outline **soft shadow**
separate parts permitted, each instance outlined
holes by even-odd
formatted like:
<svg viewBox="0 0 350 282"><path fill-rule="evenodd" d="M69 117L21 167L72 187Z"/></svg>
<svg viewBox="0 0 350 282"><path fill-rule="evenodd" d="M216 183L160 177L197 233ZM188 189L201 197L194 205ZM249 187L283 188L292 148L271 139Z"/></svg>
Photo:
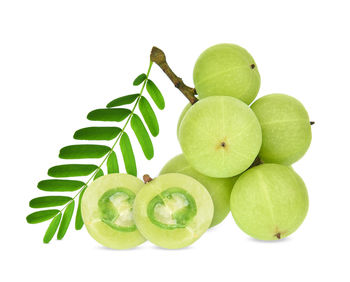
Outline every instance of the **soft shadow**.
<svg viewBox="0 0 350 282"><path fill-rule="evenodd" d="M193 246L191 245L183 248L177 249L171 249L163 248L159 246L155 245L151 245L150 247L149 245L149 248L161 251L180 251L189 250L193 249Z"/></svg>
<svg viewBox="0 0 350 282"><path fill-rule="evenodd" d="M137 251L142 249L142 245L132 248L128 249L121 249L123 250L109 248L101 245L100 245L95 248L101 251L107 251L120 252L129 251L127 252L133 251Z"/></svg>
<svg viewBox="0 0 350 282"><path fill-rule="evenodd" d="M288 242L292 239L289 237L285 237L281 239L277 240L274 240L268 241L256 239L252 237L247 237L248 240L254 242L262 244L275 244Z"/></svg>

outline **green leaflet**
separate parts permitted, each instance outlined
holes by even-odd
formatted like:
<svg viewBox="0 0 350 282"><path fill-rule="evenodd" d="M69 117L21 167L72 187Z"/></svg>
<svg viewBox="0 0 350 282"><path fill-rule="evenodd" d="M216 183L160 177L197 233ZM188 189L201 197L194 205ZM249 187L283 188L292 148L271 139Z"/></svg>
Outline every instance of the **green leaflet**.
<svg viewBox="0 0 350 282"><path fill-rule="evenodd" d="M135 159L131 144L128 135L124 132L120 140L120 146L124 161L126 172L127 170L127 173L132 175L137 176L137 171Z"/></svg>
<svg viewBox="0 0 350 282"><path fill-rule="evenodd" d="M87 187L86 187L80 192L78 206L76 214L75 224L75 228L76 230L80 230L83 226L84 224L81 213L81 203L83 195Z"/></svg>
<svg viewBox="0 0 350 282"><path fill-rule="evenodd" d="M142 96L140 99L139 104L139 109L151 133L155 138L159 133L159 127L157 119L155 114L150 104L147 99Z"/></svg>
<svg viewBox="0 0 350 282"><path fill-rule="evenodd" d="M60 150L59 157L62 159L76 159L95 158L100 158L107 154L110 150L111 149L107 146L101 145L92 145L88 144L90 145L72 145L64 147Z"/></svg>
<svg viewBox="0 0 350 282"><path fill-rule="evenodd" d="M95 180L100 177L104 175L104 173L102 169L100 168L99 168L97 173L95 174L94 179Z"/></svg>
<svg viewBox="0 0 350 282"><path fill-rule="evenodd" d="M148 76L144 73L140 74L138 77L137 76L133 82L133 85L136 86L140 85L147 77Z"/></svg>
<svg viewBox="0 0 350 282"><path fill-rule="evenodd" d="M140 144L145 156L148 160L152 159L154 155L154 151L152 142L146 129L142 121L139 117L138 115L134 114L133 115L131 119L131 126Z"/></svg>
<svg viewBox="0 0 350 282"><path fill-rule="evenodd" d="M64 237L71 221L71 220L73 213L75 204L74 200L70 202L66 208L64 213L62 219L57 235L57 239L60 240Z"/></svg>
<svg viewBox="0 0 350 282"><path fill-rule="evenodd" d="M165 105L164 97L158 88L154 83L152 80L148 79L146 86L147 91L159 109L164 109Z"/></svg>
<svg viewBox="0 0 350 282"><path fill-rule="evenodd" d="M95 165L83 164L67 164L65 165L60 165L52 167L48 170L48 175L52 177L68 177L81 176L85 176L89 175L93 172L99 167Z"/></svg>
<svg viewBox="0 0 350 282"><path fill-rule="evenodd" d="M26 219L28 223L33 224L40 223L46 221L50 219L56 215L60 212L58 209L50 209L48 210L44 210L32 213L27 216Z"/></svg>
<svg viewBox="0 0 350 282"><path fill-rule="evenodd" d="M119 168L116 154L113 150L112 152L108 158L107 163L107 170L108 174L115 173L119 173Z"/></svg>
<svg viewBox="0 0 350 282"><path fill-rule="evenodd" d="M49 180L44 180L40 181L37 185L38 188L43 191L68 192L75 191L79 189L83 186L85 185L85 183L81 181L75 180L69 180L51 179L47 179Z"/></svg>
<svg viewBox="0 0 350 282"><path fill-rule="evenodd" d="M73 198L66 196L42 196L44 197L40 197L32 199L29 203L29 206L32 208L43 208L59 206L63 205L69 202Z"/></svg>
<svg viewBox="0 0 350 282"><path fill-rule="evenodd" d="M60 211L59 214L57 214L51 222L44 236L43 241L45 243L49 243L53 237L57 230L62 216L62 214Z"/></svg>
<svg viewBox="0 0 350 282"><path fill-rule="evenodd" d="M75 216L75 229L80 230L84 224L81 212L81 201L88 184L92 181L104 175L102 167L105 160L108 174L120 172L116 152L110 150L117 145L118 141L123 158L126 172L136 176L137 170L133 149L128 134L119 127L111 126L95 126L77 129L73 137L77 140L102 140L107 141L114 140L110 147L96 144L81 144L66 146L61 149L59 155L60 159L73 159L104 158L97 164L64 164L51 167L48 171L48 175L56 178L42 180L37 185L38 189L49 192L70 192L80 190L70 197L66 196L43 196L32 199L29 204L31 208L45 208L66 205L61 211L57 209L46 209L29 214L26 219L30 223L38 223L52 219L43 238L43 243L49 243L57 232L57 239L61 240L65 236L70 224L77 203L77 210ZM147 159L151 159L155 153L149 133L139 115L133 114L130 109L120 108L120 106L134 104L133 112L138 103L144 120L153 136L157 136L159 132L159 125L153 109L147 99L141 96L144 90L147 90L158 108L163 109L165 104L163 96L155 84L148 79L152 64L151 61L146 75L142 73L132 82L135 86L143 84L139 94L126 95L113 100L107 104L107 108L96 109L88 113L87 119L93 121L120 122L127 119L123 126L124 130L129 122ZM58 179L62 177L76 177L79 176L89 176L87 182L67 179ZM75 204L75 200L79 196L79 201Z"/></svg>
<svg viewBox="0 0 350 282"><path fill-rule="evenodd" d="M108 141L114 139L121 131L122 130L118 127L88 127L77 130L74 134L74 139L79 140L106 140Z"/></svg>
<svg viewBox="0 0 350 282"><path fill-rule="evenodd" d="M121 106L122 105L130 104L136 100L139 95L140 94L130 94L132 95L128 95L117 98L108 103L106 107L108 108Z"/></svg>
<svg viewBox="0 0 350 282"><path fill-rule="evenodd" d="M87 116L87 119L93 121L112 121L119 122L124 120L131 112L129 109L121 108L111 108L107 109L99 109L91 111Z"/></svg>

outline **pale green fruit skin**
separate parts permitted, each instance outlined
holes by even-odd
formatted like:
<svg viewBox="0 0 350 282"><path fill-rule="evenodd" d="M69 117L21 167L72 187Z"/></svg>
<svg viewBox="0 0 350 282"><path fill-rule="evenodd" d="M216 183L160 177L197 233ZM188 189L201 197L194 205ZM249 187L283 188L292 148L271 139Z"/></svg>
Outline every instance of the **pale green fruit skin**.
<svg viewBox="0 0 350 282"><path fill-rule="evenodd" d="M255 62L251 55L243 48L234 44L218 44L207 49L200 55L195 64L193 75L194 84L200 99L211 96L231 96L239 99L249 105L256 97L260 87L260 76Z"/></svg>
<svg viewBox="0 0 350 282"><path fill-rule="evenodd" d="M188 162L194 169L207 176L218 178L225 178L234 176L239 174L245 170L252 164L260 149L262 140L260 124L253 111L244 103L236 98L225 96L212 96L199 101L192 105L184 117L179 129L179 141L183 152ZM225 147L221 146L222 142L225 142Z"/></svg>
<svg viewBox="0 0 350 282"><path fill-rule="evenodd" d="M188 103L182 111L179 117L177 125L177 137L179 137L179 129L183 119L185 115L192 105L190 102L189 105Z"/></svg>
<svg viewBox="0 0 350 282"><path fill-rule="evenodd" d="M137 229L131 232L124 232L113 229L101 221L98 206L98 201L105 192L111 189L121 187L127 188L137 194L144 184L141 180L131 175L125 174L110 174L98 178L90 184L84 193L81 204L81 209L83 220L89 234L98 242L104 246L114 249L127 249L135 247L146 241L146 240Z"/></svg>
<svg viewBox="0 0 350 282"><path fill-rule="evenodd" d="M137 227L144 236L146 238L153 243L163 248L172 249L176 249L183 248L191 244L201 237L201 236L209 227L213 218L214 208L212 200L210 195L203 185L196 180L186 175L175 173L171 173L167 174L161 175L146 184L137 195L134 204L134 217ZM182 188L188 192L195 200L197 207L197 213L185 228L178 228L171 230L162 228L152 223L147 214L147 208L150 201L162 192L173 187Z"/></svg>
<svg viewBox="0 0 350 282"><path fill-rule="evenodd" d="M262 129L262 146L258 156L265 162L289 165L299 160L306 152L310 145L312 137L310 121L308 114L303 105L296 99L290 96L283 94L271 94L262 97L253 103L251 107L258 118Z"/></svg>
<svg viewBox="0 0 350 282"><path fill-rule="evenodd" d="M213 201L214 207L214 213L212 221L210 227L213 227L222 222L226 217L230 210L230 195L234 184L238 178L238 176L233 177L229 178L214 178L206 176L198 172L191 167L188 163L183 154L181 154L171 159L163 168L160 173L160 175L168 173L179 173L187 175L195 179L201 183L208 191Z"/></svg>
<svg viewBox="0 0 350 282"><path fill-rule="evenodd" d="M297 229L302 223L307 214L309 202L307 190L305 184L298 174L290 167L284 165L274 164L263 164L250 169L242 174L235 184L231 194L231 212L237 224L244 232L253 237L260 240L278 240L278 232L281 238L287 237Z"/></svg>

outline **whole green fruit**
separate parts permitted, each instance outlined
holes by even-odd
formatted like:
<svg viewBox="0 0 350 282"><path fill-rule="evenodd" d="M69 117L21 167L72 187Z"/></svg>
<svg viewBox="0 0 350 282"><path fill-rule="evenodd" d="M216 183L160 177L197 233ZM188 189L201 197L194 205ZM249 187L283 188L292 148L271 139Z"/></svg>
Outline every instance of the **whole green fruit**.
<svg viewBox="0 0 350 282"><path fill-rule="evenodd" d="M185 115L192 105L190 102L189 105L188 103L182 111L179 117L177 125L177 138L179 135L179 129L183 119Z"/></svg>
<svg viewBox="0 0 350 282"><path fill-rule="evenodd" d="M251 55L243 48L234 44L218 44L207 49L200 55L195 64L193 75L194 84L200 99L211 96L231 96L239 99L249 105L256 97L260 87L260 76L255 62Z"/></svg>
<svg viewBox="0 0 350 282"><path fill-rule="evenodd" d="M134 205L134 218L137 226L141 233L151 242L161 247L171 249L176 249L185 247L196 241L209 227L213 217L214 206L210 195L203 185L196 180L186 175L175 173L171 173L161 175L147 183L143 187L136 197Z"/></svg>
<svg viewBox="0 0 350 282"><path fill-rule="evenodd" d="M198 172L191 167L188 163L183 154L181 154L171 159L163 168L160 173L160 175L168 173L179 173L187 175L195 179L201 183L208 191L213 201L214 207L214 213L210 228L222 222L230 211L230 195L234 184L238 178L238 176L233 177L229 178L214 178L206 176Z"/></svg>
<svg viewBox="0 0 350 282"><path fill-rule="evenodd" d="M179 141L183 152L188 162L194 169L207 176L218 178L225 178L234 176L239 174L245 170L252 164L260 149L261 145L261 130L260 125L253 111L244 103L236 98L225 96L212 96L199 101L192 105L185 115L181 123L179 130Z"/></svg>
<svg viewBox="0 0 350 282"><path fill-rule="evenodd" d="M90 184L84 193L81 204L81 210L84 223L90 235L99 243L107 247L115 249L126 249L135 247L146 241L136 227L134 222L132 213L134 200L138 192L144 184L141 180L131 175L125 174L110 174L98 178Z"/></svg>
<svg viewBox="0 0 350 282"><path fill-rule="evenodd" d="M308 211L308 195L307 190L303 181L297 173L290 167L277 164L262 164L247 171L241 175L235 184L231 194L231 212L237 224L244 232L253 237L260 240L277 240L288 236L296 230L302 223Z"/></svg>
<svg viewBox="0 0 350 282"><path fill-rule="evenodd" d="M306 152L310 145L312 136L311 131L311 127L308 114L303 105L296 99L290 96L283 94L271 94L262 97L253 103L251 107L259 120L262 130L262 145L259 154L260 159L264 162L268 162L289 165L300 159Z"/></svg>

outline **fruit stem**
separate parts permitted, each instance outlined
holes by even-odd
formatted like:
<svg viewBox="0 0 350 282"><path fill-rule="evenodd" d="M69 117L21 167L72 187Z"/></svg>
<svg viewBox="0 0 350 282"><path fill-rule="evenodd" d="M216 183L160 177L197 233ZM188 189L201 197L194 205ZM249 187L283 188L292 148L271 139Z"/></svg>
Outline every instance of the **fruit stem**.
<svg viewBox="0 0 350 282"><path fill-rule="evenodd" d="M190 102L192 104L196 103L199 100L195 97L196 93L196 89L188 86L184 84L183 80L174 73L169 66L166 60L166 57L164 52L160 49L156 47L153 47L151 51L150 57L151 61L155 63L159 66L172 82L176 88L178 88Z"/></svg>
<svg viewBox="0 0 350 282"><path fill-rule="evenodd" d="M151 175L146 174L144 176L143 174L143 179L144 183L147 183L153 180L150 176Z"/></svg>

